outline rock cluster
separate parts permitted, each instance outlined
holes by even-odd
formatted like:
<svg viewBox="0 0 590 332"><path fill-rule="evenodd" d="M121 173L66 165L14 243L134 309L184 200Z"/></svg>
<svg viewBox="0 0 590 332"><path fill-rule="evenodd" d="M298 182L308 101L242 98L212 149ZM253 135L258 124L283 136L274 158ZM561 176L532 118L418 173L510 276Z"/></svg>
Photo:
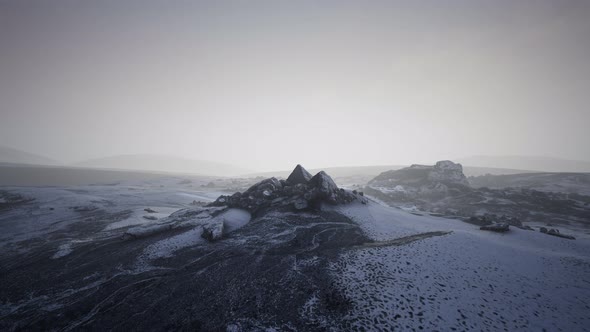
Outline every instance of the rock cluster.
<svg viewBox="0 0 590 332"><path fill-rule="evenodd" d="M481 215L472 216L467 220L467 222L475 225L482 226L490 225L496 223L501 223L506 224L520 228L525 228L522 222L519 218L504 215L498 216L494 214L487 214Z"/></svg>
<svg viewBox="0 0 590 332"><path fill-rule="evenodd" d="M420 165L414 165L402 169L383 172L368 183L368 190L373 189L384 192L396 199L400 201L410 201L415 199L426 198L430 199L435 198L439 199L448 195L459 195L470 190L469 184L464 174L461 164L455 163L448 161L438 161L434 166Z"/></svg>
<svg viewBox="0 0 590 332"><path fill-rule="evenodd" d="M315 209L319 208L322 203L326 203L334 205L341 204L345 204L357 200L363 203L368 202L361 192L353 192L342 189L337 186L329 175L322 171L318 172L313 178L301 165L297 165L287 180L279 180L274 177L260 181L251 187L243 193L237 192L232 195L222 195L217 200L210 204L210 206L225 206L244 209L254 214L262 208L275 207L291 207L296 210Z"/></svg>
<svg viewBox="0 0 590 332"><path fill-rule="evenodd" d="M464 175L462 165L448 160L438 162L433 166L431 171L429 172L428 177L431 181L435 181L445 183L451 183L464 185L469 186L466 176Z"/></svg>
<svg viewBox="0 0 590 332"><path fill-rule="evenodd" d="M202 226L203 230L201 237L211 242L218 240L222 238L224 233L224 224L221 220L221 222L208 223Z"/></svg>
<svg viewBox="0 0 590 332"><path fill-rule="evenodd" d="M505 223L494 223L489 225L483 226L480 227L481 230L485 230L503 233L509 231L509 225Z"/></svg>
<svg viewBox="0 0 590 332"><path fill-rule="evenodd" d="M546 234L563 238L570 239L574 240L575 238L574 236L563 234L562 235L558 229L548 229L544 227L540 227L540 232Z"/></svg>
<svg viewBox="0 0 590 332"><path fill-rule="evenodd" d="M144 218L153 221L139 226L129 228L122 236L123 240L137 239L151 236L172 230L186 228L201 227L203 230L202 237L210 241L220 239L223 235L224 230L223 219L217 217L228 209L225 207L193 207L191 208L178 210L166 218L158 219L153 216L144 216Z"/></svg>

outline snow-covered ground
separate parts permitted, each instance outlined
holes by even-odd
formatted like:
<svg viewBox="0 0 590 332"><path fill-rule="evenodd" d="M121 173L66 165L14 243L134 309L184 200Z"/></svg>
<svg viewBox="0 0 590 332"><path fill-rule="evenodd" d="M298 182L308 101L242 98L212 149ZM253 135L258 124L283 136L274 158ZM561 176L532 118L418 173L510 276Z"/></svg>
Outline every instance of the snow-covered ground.
<svg viewBox="0 0 590 332"><path fill-rule="evenodd" d="M286 329L290 326L309 326L298 330L421 330L430 331L467 330L590 331L590 240L585 233L572 233L578 239L570 240L513 227L505 234L482 231L479 227L456 220L391 207L374 200L366 204L355 203L329 208L322 212L273 211L253 216L244 210L208 207L210 214L197 212L184 220L181 213L201 210L199 202L213 201L223 188L202 188L206 181L182 185L178 179L164 179L159 181L113 185L60 187L4 187L0 189L35 200L0 213L0 271L6 277L0 291L0 326L40 327L44 325L68 328L108 326L117 312L125 313L116 324L126 324L129 315L135 314L148 324L178 322L194 319L240 330L245 321L258 326ZM205 225L223 223L225 237L211 243L201 237ZM166 231L127 239L122 235L147 233L152 226ZM42 282L20 278L39 273ZM172 307L176 316L155 317L160 313L170 314ZM274 311L279 304L286 307L279 314ZM335 293L336 300L325 297Z"/></svg>
<svg viewBox="0 0 590 332"><path fill-rule="evenodd" d="M331 265L332 273L345 294L352 302L353 309L343 318L342 325L347 328L373 329L460 330L519 330L580 331L590 329L590 243L588 239L569 240L550 236L537 232L513 228L505 234L481 231L478 227L455 220L426 216L417 216L398 209L383 206L373 202L366 206L358 204L338 208L342 213L351 217L375 240L384 241L434 231L451 231L447 235L431 237L400 246L390 246L346 251Z"/></svg>
<svg viewBox="0 0 590 332"><path fill-rule="evenodd" d="M27 250L29 245L28 240L44 237L48 240L59 235L61 230L70 230L74 225L81 229L84 238L71 239L72 244L68 246L56 240L56 252L67 252L62 249L75 247L75 241L89 241L93 239L119 235L125 228L151 223L153 218L159 220L180 209L190 207L193 202L210 202L223 193L214 189L200 188L198 182L195 189L179 184L179 178L165 178L148 182L133 182L114 185L96 185L57 187L0 187L4 191L19 194L34 201L17 208L4 211L0 216L0 250ZM155 212L149 213L144 209L150 209ZM56 254L56 257L63 257L63 254ZM63 234L68 238L72 234Z"/></svg>

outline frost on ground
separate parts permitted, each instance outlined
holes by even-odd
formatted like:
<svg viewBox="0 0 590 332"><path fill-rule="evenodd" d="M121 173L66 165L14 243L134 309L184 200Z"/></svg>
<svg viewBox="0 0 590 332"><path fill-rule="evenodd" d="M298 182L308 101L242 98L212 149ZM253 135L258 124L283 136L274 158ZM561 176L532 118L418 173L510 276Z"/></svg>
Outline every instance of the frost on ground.
<svg viewBox="0 0 590 332"><path fill-rule="evenodd" d="M156 212L145 212L146 208L140 208L135 209L129 217L123 220L109 224L105 227L105 231L126 227L147 224L149 221L148 217L154 220L161 219L167 217L172 213L178 210L178 208L164 207L150 207L149 209Z"/></svg>
<svg viewBox="0 0 590 332"><path fill-rule="evenodd" d="M587 314L590 307L590 243L550 238L537 232L515 229L504 235L484 232L458 221L409 215L394 209L373 205L368 208L348 207L346 213L353 216L374 238L383 239L426 230L453 230L449 235L413 242L405 246L393 246L345 251L330 267L337 284L352 304L352 309L338 323L342 329L458 330L527 330L580 331L590 329L590 318Z"/></svg>
<svg viewBox="0 0 590 332"><path fill-rule="evenodd" d="M230 330L234 331L289 330L297 331L402 330L478 330L585 331L590 325L590 239L569 240L511 227L509 232L501 234L482 231L476 226L459 221L388 207L375 202L351 204L306 211L283 209L262 210L252 215L243 210L192 204L194 200L213 200L218 186L210 191L202 189L210 180L188 184L174 179L161 182L117 185L40 188L6 188L23 199L0 214L0 330ZM221 238L203 239L203 230L222 229Z"/></svg>
<svg viewBox="0 0 590 332"><path fill-rule="evenodd" d="M196 208L177 211L166 220L160 223L156 223L129 229L125 234L130 234L137 238L149 236L160 232L164 232L176 228L183 228L188 225L192 228L177 235L169 236L150 245L144 249L143 254L138 257L138 266L141 268L146 268L150 261L160 258L172 257L175 252L182 249L192 247L206 242L203 236L204 229L220 223L223 234L219 234L219 236L225 235L242 227L248 223L251 217L250 213L244 210L236 209L209 208ZM220 214L214 216L212 213L222 211ZM188 215L192 217L185 217Z"/></svg>
<svg viewBox="0 0 590 332"><path fill-rule="evenodd" d="M60 258L69 255L72 251L71 245L70 243L66 243L66 244L61 245L58 247L58 251L51 257L54 259Z"/></svg>

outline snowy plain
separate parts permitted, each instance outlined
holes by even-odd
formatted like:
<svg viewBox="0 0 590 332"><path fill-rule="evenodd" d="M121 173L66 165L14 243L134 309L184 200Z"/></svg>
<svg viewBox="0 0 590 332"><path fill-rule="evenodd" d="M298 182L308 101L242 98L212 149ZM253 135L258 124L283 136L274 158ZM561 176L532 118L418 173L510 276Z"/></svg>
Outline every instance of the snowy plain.
<svg viewBox="0 0 590 332"><path fill-rule="evenodd" d="M458 220L432 216L390 207L374 200L366 204L355 203L326 209L354 222L374 243L393 243L381 246L344 246L322 266L320 257L285 254L284 260L294 259L291 275L301 275L303 269L327 269L332 283L350 305L346 311L334 316L325 316L324 301L312 291L305 304L296 309L301 319L325 330L418 330L435 331L461 330L588 331L590 325L590 240L583 236L575 240L552 237L539 232L513 228L505 234L482 231L476 226ZM202 227L179 228L168 233L134 241L121 241L121 237L126 231L166 222L171 214L183 209L193 209L195 201L208 202L225 193L222 188L204 189L209 179L187 185L179 179L163 179L148 182L64 187L4 187L0 189L34 198L33 202L0 214L0 252L3 265L0 269L11 277L2 289L0 317L21 324L56 315L65 308L76 308L84 298L91 304L64 329L75 329L99 318L100 310L111 310L107 302L93 302L102 289L133 295L133 284L121 286L116 282L125 278L149 285L163 273L181 274L182 267L217 255L224 257L243 248L252 248L255 262L269 256L257 244L264 240L266 244L290 246L291 233L308 230L313 236L306 251L314 252L331 240L328 231L342 226L336 221L317 233L310 231L326 223L314 212L294 213L271 212L257 219L245 211L230 209L212 219L222 220L228 233L242 229L249 223L257 223L260 230L271 219L300 219L292 229L265 229L266 238L255 231L230 237L212 245L201 237ZM21 282L19 269L27 270L32 263L40 265L39 270L57 268L54 277L65 285L37 286L35 281ZM274 291L287 294L292 291L287 283ZM284 325L260 324L267 328L285 329L290 323ZM238 329L240 325L228 321L227 328ZM78 279L60 280L65 273ZM184 283L203 291L208 287ZM89 267L74 266L82 261ZM199 292L191 296L197 301ZM199 257L191 253L206 253Z"/></svg>
<svg viewBox="0 0 590 332"><path fill-rule="evenodd" d="M590 244L588 239L570 240L548 236L538 232L513 228L505 234L482 231L477 227L457 220L428 216L420 216L372 202L366 207L358 204L339 208L342 213L351 217L375 240L383 241L433 231L446 231L451 233L410 243L406 245L345 251L331 267L334 276L353 304L353 308L343 320L356 328L439 330L509 330L587 331L590 327Z"/></svg>

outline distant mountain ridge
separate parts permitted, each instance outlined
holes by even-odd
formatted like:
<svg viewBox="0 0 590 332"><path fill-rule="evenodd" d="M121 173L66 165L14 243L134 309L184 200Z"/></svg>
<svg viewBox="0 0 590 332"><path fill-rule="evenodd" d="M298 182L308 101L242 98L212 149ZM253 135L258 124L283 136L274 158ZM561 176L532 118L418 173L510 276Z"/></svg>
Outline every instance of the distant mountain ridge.
<svg viewBox="0 0 590 332"><path fill-rule="evenodd" d="M203 175L228 176L234 176L247 173L252 171L227 164L209 161L200 160L196 160L171 156L151 154L135 154L131 155L121 155L92 159L72 164L72 166L81 167L87 167L107 169L154 171L164 172L194 174Z"/></svg>
<svg viewBox="0 0 590 332"><path fill-rule="evenodd" d="M472 156L455 160L461 163L465 166L517 169L545 172L590 172L590 161L576 160L570 160L557 158L537 156Z"/></svg>
<svg viewBox="0 0 590 332"><path fill-rule="evenodd" d="M0 163L17 164L45 165L55 165L60 164L56 160L40 155L4 146L0 146Z"/></svg>

